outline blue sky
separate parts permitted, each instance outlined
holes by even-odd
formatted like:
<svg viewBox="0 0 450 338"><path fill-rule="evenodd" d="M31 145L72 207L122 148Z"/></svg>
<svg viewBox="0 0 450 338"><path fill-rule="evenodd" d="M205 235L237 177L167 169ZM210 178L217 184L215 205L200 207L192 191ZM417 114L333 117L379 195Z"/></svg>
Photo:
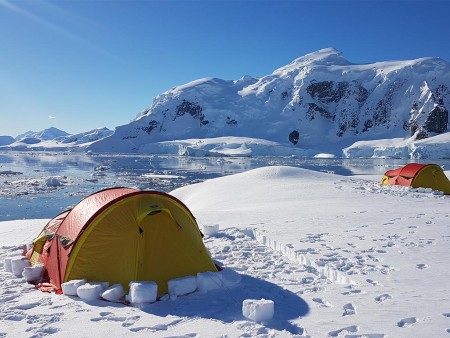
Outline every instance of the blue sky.
<svg viewBox="0 0 450 338"><path fill-rule="evenodd" d="M128 122L152 103L152 98L173 87L204 77L216 77L231 80L240 78L244 75L263 76L301 56L323 48L335 47L352 63L368 63L380 61L413 59L427 56L440 57L450 62L449 25L450 2L444 1L265 1L261 0L161 1L105 0L101 1L81 0L76 1L0 0L0 135L16 136L29 130L39 131L53 125L72 134L104 126L111 129Z"/></svg>

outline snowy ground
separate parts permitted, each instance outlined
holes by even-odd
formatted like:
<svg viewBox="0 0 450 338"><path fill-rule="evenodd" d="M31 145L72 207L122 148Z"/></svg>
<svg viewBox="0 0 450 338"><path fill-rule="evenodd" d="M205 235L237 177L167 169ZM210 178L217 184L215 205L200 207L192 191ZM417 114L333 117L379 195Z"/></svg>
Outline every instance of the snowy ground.
<svg viewBox="0 0 450 338"><path fill-rule="evenodd" d="M267 167L211 180L177 189L172 193L185 202L201 224L220 224L218 235L205 237L205 242L215 260L241 274L242 281L235 287L213 291L206 294L195 293L170 301L160 301L140 309L102 301L88 304L78 299L35 291L32 286L4 271L3 258L17 250L18 244L31 240L45 224L46 220L9 221L0 223L0 337L38 337L47 336L106 337L139 336L172 337L251 337L256 336L281 337L300 336L323 337L444 337L450 335L450 270L448 260L450 244L450 196L398 187L382 187L377 181L379 177L347 177L288 167ZM275 317L268 322L256 323L245 319L242 314L242 300L268 298L275 302Z"/></svg>

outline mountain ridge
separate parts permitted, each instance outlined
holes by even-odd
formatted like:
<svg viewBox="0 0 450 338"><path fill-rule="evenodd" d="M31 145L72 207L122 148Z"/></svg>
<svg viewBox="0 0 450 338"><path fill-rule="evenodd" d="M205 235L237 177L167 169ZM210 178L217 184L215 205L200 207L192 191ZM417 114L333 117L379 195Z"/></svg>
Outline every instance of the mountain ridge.
<svg viewBox="0 0 450 338"><path fill-rule="evenodd" d="M146 144L177 139L234 136L252 137L289 144L294 147L325 149L338 145L343 148L357 141L397 137L421 139L447 131L450 102L450 64L441 58L427 57L414 60L398 61L386 61L360 65L352 63L345 59L340 51L333 48L326 48L295 59L287 65L278 68L268 75L257 78L245 76L237 80L225 80L211 77L198 79L171 89L155 97L152 104L127 125L117 127L114 134L89 146L90 150L100 152L116 151L123 152L139 152Z"/></svg>

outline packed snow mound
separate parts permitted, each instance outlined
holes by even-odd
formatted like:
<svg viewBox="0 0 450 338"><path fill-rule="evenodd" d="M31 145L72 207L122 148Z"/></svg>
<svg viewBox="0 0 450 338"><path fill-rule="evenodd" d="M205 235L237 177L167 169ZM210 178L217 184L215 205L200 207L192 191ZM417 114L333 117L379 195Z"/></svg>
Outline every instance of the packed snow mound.
<svg viewBox="0 0 450 338"><path fill-rule="evenodd" d="M198 208L204 208L214 210L215 208L232 210L241 208L240 201L254 200L254 196L260 196L265 200L263 204L272 210L276 199L276 203L296 203L291 195L287 195L281 192L288 186L297 186L303 182L309 189L314 190L315 186L329 182L330 185L339 176L332 174L317 172L301 168L282 166L270 166L268 167L258 168L234 175L217 178L200 183L175 189L172 194L187 204L192 211ZM270 189L267 189L267 185L270 185ZM310 194L316 194L313 190Z"/></svg>
<svg viewBox="0 0 450 338"><path fill-rule="evenodd" d="M258 180L262 179L273 180L317 180L330 180L336 175L325 173L319 172L301 168L296 167L280 166L271 166L265 167L258 168L251 170L238 174L232 176L228 176L218 179L222 179L232 181L238 181L242 179L249 180Z"/></svg>

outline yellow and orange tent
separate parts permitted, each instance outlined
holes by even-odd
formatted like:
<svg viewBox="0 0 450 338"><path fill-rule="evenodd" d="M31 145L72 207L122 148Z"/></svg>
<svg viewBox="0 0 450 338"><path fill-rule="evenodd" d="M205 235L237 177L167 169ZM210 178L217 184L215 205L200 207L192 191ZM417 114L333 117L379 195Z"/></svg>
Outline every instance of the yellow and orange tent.
<svg viewBox="0 0 450 338"><path fill-rule="evenodd" d="M36 239L29 254L32 264L43 263L47 271L49 282L60 290L62 282L85 278L89 281L119 283L127 289L130 281L144 280L157 282L159 294L167 293L167 284L168 280L208 271L218 271L203 243L202 235L193 215L181 201L166 193L153 191L143 191L127 188L113 188L97 192L85 198L72 209L57 216L48 223Z"/></svg>
<svg viewBox="0 0 450 338"><path fill-rule="evenodd" d="M440 166L435 164L422 164L412 163L403 167L388 171L384 175L382 179L382 184L385 185L391 184L395 185L408 186L415 188L421 187L441 191L445 194L450 194L450 182Z"/></svg>

